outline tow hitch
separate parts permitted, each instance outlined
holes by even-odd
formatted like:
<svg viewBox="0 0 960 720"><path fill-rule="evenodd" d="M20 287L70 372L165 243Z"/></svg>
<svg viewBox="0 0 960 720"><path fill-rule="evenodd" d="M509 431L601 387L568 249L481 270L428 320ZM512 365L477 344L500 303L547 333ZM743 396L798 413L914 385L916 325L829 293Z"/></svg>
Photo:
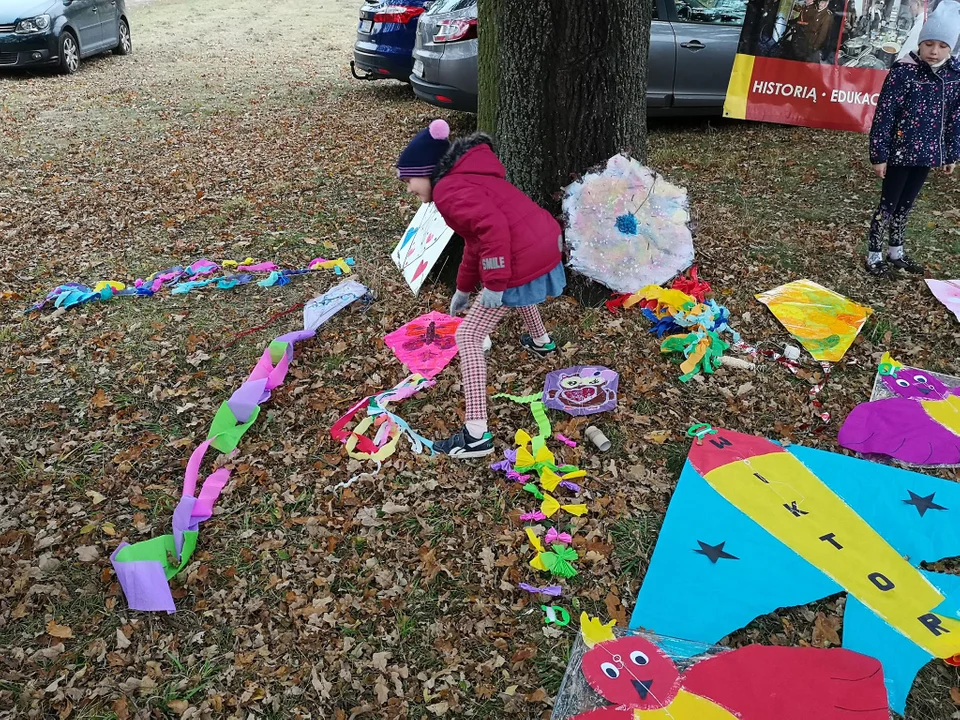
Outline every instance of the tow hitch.
<svg viewBox="0 0 960 720"><path fill-rule="evenodd" d="M355 61L351 60L350 65L351 73L355 79L364 81L368 81L377 79L377 77L374 73L367 71L365 75L359 75L356 70Z"/></svg>

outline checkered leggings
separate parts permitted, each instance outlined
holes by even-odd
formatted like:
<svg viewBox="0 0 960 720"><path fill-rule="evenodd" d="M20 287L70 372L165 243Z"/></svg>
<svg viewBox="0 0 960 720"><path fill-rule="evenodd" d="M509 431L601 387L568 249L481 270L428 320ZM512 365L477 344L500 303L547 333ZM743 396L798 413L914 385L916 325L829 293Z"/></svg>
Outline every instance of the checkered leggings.
<svg viewBox="0 0 960 720"><path fill-rule="evenodd" d="M456 333L466 404L465 420L487 420L486 399L486 386L487 368L482 346L484 338L492 332L511 309L504 306L493 308L483 307L478 296ZM536 305L515 308L523 319L528 333L534 338L547 334Z"/></svg>

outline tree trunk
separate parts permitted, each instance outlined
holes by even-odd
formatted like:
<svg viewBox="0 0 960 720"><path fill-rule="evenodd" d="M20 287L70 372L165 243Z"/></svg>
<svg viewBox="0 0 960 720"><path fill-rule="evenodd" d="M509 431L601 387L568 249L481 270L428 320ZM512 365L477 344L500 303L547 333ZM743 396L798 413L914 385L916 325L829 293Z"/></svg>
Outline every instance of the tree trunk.
<svg viewBox="0 0 960 720"><path fill-rule="evenodd" d="M557 215L561 212L561 189L593 167L624 150L642 162L646 162L646 72L652 14L652 0L479 0L479 128L493 136L511 181L541 205ZM609 289L573 273L568 280L568 290L580 303L594 305L609 297Z"/></svg>
<svg viewBox="0 0 960 720"><path fill-rule="evenodd" d="M477 124L479 130L492 136L496 135L499 66L496 19L504 2L500 0L479 0L478 11L478 49L479 73L478 82L479 98Z"/></svg>
<svg viewBox="0 0 960 720"><path fill-rule="evenodd" d="M580 175L622 150L645 162L646 154L646 73L653 0L480 0L480 93L479 124L482 129L494 128L499 153L510 180L543 206L559 214L559 191Z"/></svg>

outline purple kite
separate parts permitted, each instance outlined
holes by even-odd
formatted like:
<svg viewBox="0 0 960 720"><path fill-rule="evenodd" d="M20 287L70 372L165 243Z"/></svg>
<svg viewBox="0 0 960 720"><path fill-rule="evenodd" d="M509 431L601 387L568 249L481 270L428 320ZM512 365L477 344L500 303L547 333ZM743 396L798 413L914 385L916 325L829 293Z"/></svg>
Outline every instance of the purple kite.
<svg viewBox="0 0 960 720"><path fill-rule="evenodd" d="M384 337L384 343L392 349L399 360L405 364L411 373L417 373L430 380L446 367L458 352L455 334L462 320L434 311L411 321Z"/></svg>
<svg viewBox="0 0 960 720"><path fill-rule="evenodd" d="M839 432L838 440L841 445L859 453L885 455L909 464L942 466L960 464L960 387L951 388L928 372L914 368L899 366L892 373L881 375L882 387L894 396L858 404L846 419Z"/></svg>
<svg viewBox="0 0 960 720"><path fill-rule="evenodd" d="M543 402L547 407L563 411L573 416L588 415L613 409L617 406L618 373L601 366L577 366L552 372L547 375L543 392Z"/></svg>

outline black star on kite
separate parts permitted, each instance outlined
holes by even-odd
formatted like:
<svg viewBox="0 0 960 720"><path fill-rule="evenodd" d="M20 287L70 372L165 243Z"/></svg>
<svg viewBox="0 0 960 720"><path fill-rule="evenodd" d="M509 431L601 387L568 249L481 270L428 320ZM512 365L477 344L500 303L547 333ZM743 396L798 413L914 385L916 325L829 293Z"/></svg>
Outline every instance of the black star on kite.
<svg viewBox="0 0 960 720"><path fill-rule="evenodd" d="M922 518L927 510L946 510L948 509L932 501L936 493L923 497L919 496L912 491L907 490L910 496L910 500L903 500L904 504L912 505L916 507Z"/></svg>
<svg viewBox="0 0 960 720"><path fill-rule="evenodd" d="M698 540L700 549L695 549L694 552L707 556L713 564L717 563L720 558L725 559L738 560L739 558L729 553L724 550L725 541L720 543L716 546L707 544Z"/></svg>

